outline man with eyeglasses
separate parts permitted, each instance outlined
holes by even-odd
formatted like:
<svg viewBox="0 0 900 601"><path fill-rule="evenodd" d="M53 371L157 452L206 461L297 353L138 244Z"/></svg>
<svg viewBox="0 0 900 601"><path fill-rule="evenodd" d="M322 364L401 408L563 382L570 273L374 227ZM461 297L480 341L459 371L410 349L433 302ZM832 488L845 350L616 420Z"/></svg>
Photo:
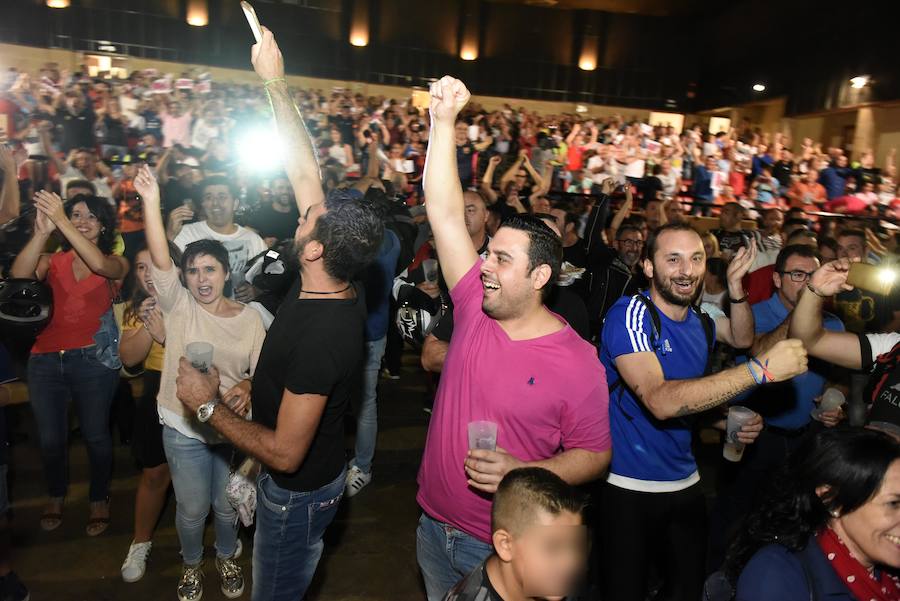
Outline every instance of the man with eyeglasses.
<svg viewBox="0 0 900 601"><path fill-rule="evenodd" d="M763 416L765 427L754 445L748 445L741 461L720 471L720 489L711 518L708 570L713 571L720 567L733 529L752 507L757 492L813 426L811 415L817 397L822 396L827 380L835 380L833 366L821 360L810 360L808 371L789 380L757 389L745 396L734 399L731 404L746 406ZM773 278L775 293L768 299L752 306L756 335L751 354L756 356L787 337L792 313L811 276L820 267L815 248L804 244L785 246L777 256ZM820 421L829 428L837 425L843 416L841 408L821 414ZM823 313L824 328L837 332L844 331L843 323L835 315ZM738 362L745 363L748 358L739 355Z"/></svg>
<svg viewBox="0 0 900 601"><path fill-rule="evenodd" d="M644 239L641 229L626 222L615 233L616 238L612 245L599 244L589 249L588 299L587 304L592 338L599 340L604 319L606 314L615 302L623 296L631 296L647 284L646 279L636 267L642 255Z"/></svg>

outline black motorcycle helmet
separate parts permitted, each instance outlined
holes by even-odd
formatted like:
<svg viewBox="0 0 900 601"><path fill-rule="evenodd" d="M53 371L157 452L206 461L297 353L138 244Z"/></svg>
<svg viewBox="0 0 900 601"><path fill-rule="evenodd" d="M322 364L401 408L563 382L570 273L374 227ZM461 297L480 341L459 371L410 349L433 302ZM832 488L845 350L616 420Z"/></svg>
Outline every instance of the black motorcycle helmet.
<svg viewBox="0 0 900 601"><path fill-rule="evenodd" d="M45 283L34 279L22 278L11 278L4 280L0 280L0 330L11 335L36 335L48 324L52 316L53 306L51 288Z"/></svg>

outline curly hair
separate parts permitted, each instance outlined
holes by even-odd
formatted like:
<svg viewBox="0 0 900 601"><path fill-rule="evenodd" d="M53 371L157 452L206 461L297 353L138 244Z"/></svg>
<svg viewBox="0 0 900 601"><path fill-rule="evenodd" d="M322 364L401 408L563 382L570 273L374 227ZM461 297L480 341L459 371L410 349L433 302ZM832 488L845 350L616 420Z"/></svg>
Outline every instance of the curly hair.
<svg viewBox="0 0 900 601"><path fill-rule="evenodd" d="M804 549L810 536L828 524L832 512L851 513L867 503L880 489L886 472L891 464L900 458L900 443L888 434L864 428L835 429L822 431L804 441L792 454L770 482L756 507L746 518L728 553L724 572L734 584L744 567L759 549L769 544L779 544L795 552ZM820 496L815 490L826 486L826 492Z"/></svg>
<svg viewBox="0 0 900 601"><path fill-rule="evenodd" d="M323 258L325 271L333 278L339 281L351 281L375 259L382 243L384 226L370 203L361 202L348 190L332 190L325 200L326 211L318 217L311 238L321 243L324 247Z"/></svg>
<svg viewBox="0 0 900 601"><path fill-rule="evenodd" d="M117 219L115 211L106 198L93 195L79 194L64 203L64 212L70 220L76 204L85 203L89 211L99 222L101 229L96 245L105 256L111 254L115 243ZM72 248L71 243L63 237L61 244L62 249L67 251Z"/></svg>

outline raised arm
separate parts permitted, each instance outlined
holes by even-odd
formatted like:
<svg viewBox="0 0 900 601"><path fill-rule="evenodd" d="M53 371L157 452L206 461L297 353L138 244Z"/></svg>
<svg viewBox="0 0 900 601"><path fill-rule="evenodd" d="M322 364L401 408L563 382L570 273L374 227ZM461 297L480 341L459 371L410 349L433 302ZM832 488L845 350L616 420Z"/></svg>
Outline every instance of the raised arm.
<svg viewBox="0 0 900 601"><path fill-rule="evenodd" d="M59 175L62 175L67 169L69 161L64 161L60 159L54 150L50 134L50 128L43 125L38 126L39 136L43 148L46 155L50 161L55 167ZM68 157L70 161L74 149Z"/></svg>
<svg viewBox="0 0 900 601"><path fill-rule="evenodd" d="M492 189L492 183L496 168L501 161L501 157L498 154L489 159L487 168L481 181L480 186L480 190L485 197L489 205L493 205L498 199L498 194Z"/></svg>
<svg viewBox="0 0 900 601"><path fill-rule="evenodd" d="M630 215L633 204L633 200L630 183L626 183L624 187L625 193L625 201L615 214L610 224L607 234L607 239L611 241L616 239L616 233L626 218Z"/></svg>
<svg viewBox="0 0 900 601"><path fill-rule="evenodd" d="M89 240L78 230L65 213L64 205L60 197L54 193L43 191L38 191L35 196L35 205L37 210L51 220L58 230L66 239L78 255L93 273L112 280L120 280L127 274L129 266L127 259L116 255L105 255L98 246Z"/></svg>
<svg viewBox="0 0 900 601"><path fill-rule="evenodd" d="M50 236L56 228L52 221L40 211L35 211L34 230L32 237L16 257L10 271L10 276L14 278L23 278L44 280L49 268L49 259L47 255L42 254Z"/></svg>
<svg viewBox="0 0 900 601"><path fill-rule="evenodd" d="M506 184L514 179L517 171L522 165L525 159L525 150L520 150L518 157L503 174L501 177L500 185L500 189L503 190Z"/></svg>
<svg viewBox="0 0 900 601"><path fill-rule="evenodd" d="M534 187L537 189L544 190L545 184L543 177L535 169L528 157L523 155L523 161L522 165L530 175L534 182Z"/></svg>
<svg viewBox="0 0 900 601"><path fill-rule="evenodd" d="M803 290L799 300L793 312L789 328L789 335L801 340L811 355L837 365L852 369L860 369L862 365L862 355L858 337L851 332L837 332L824 329L822 315L824 299L841 291L854 289L846 283L851 263L845 258L822 265L812 276L807 288Z"/></svg>
<svg viewBox="0 0 900 601"><path fill-rule="evenodd" d="M457 168L454 127L457 115L470 99L470 93L462 82L449 76L445 76L431 86L431 104L430 111L432 122L424 175L425 203L428 219L433 231L438 254L441 258L441 269L448 287L452 290L460 279L470 270L477 260L477 255L465 225L463 193Z"/></svg>
<svg viewBox="0 0 900 601"><path fill-rule="evenodd" d="M292 186L300 215L307 216L310 207L324 202L324 196L316 151L299 111L290 94L284 75L283 57L271 31L262 26L263 36L261 43L253 45L251 53L253 67L264 82L265 88L270 100L279 132L285 144L285 169Z"/></svg>
<svg viewBox="0 0 900 601"><path fill-rule="evenodd" d="M160 198L159 185L150 168L144 164L135 178L135 187L142 200L144 216L146 241L154 267L161 271L167 271L174 267L169 251L168 241L162 219L160 204Z"/></svg>
<svg viewBox="0 0 900 601"><path fill-rule="evenodd" d="M741 365L701 378L678 380L666 380L658 359L654 352L639 352L619 356L615 361L618 370L626 385L657 419L664 420L703 412L718 406L740 393L751 388L757 383L746 365ZM777 381L787 380L806 371L808 358L801 342L796 340L784 340L768 351L760 355L759 360ZM756 377L762 376L758 369L754 368Z"/></svg>
<svg viewBox="0 0 900 601"><path fill-rule="evenodd" d="M0 191L0 225L1 225L19 216L20 212L20 193L17 176L15 159L12 153L5 144L0 144L0 171L2 171L3 182Z"/></svg>
<svg viewBox="0 0 900 601"><path fill-rule="evenodd" d="M756 260L758 253L756 244L751 244L749 250L745 247L741 247L730 262L727 271L728 294L730 299L739 300L744 299L742 303L731 302L729 339L725 340L728 344L736 348L749 348L754 342L754 334L755 330L753 314L748 301L743 287L742 280Z"/></svg>

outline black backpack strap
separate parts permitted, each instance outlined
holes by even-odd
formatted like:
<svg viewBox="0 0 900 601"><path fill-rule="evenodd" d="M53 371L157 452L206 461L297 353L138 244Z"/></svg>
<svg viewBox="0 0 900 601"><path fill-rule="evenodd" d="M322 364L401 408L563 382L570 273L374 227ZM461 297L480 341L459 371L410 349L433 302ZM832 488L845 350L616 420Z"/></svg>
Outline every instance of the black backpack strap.
<svg viewBox="0 0 900 601"><path fill-rule="evenodd" d="M698 306L691 305L691 308L698 317L703 327L704 332L707 344L707 360L703 376L710 375L712 370L713 358L715 347L715 341L714 324L713 319Z"/></svg>
<svg viewBox="0 0 900 601"><path fill-rule="evenodd" d="M631 298L637 300L644 305L651 320L652 330L649 337L651 348L656 350L661 329L661 323L657 308L650 299L641 294L636 294ZM620 375L616 382L609 388L610 396L623 385L623 381Z"/></svg>

